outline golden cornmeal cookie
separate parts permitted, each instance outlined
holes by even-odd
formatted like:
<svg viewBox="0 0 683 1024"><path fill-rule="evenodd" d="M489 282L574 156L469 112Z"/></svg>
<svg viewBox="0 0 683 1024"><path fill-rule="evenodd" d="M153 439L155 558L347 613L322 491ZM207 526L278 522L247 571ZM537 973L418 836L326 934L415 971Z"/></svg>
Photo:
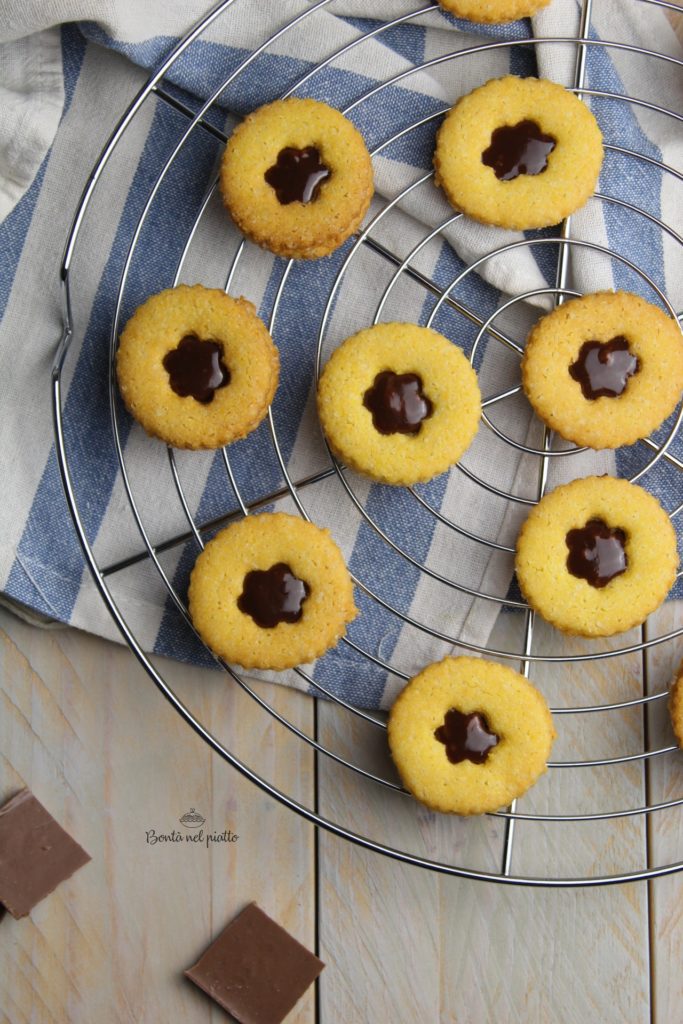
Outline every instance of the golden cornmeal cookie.
<svg viewBox="0 0 683 1024"><path fill-rule="evenodd" d="M448 114L439 130L434 160L436 185L441 185L450 203L477 221L512 229L529 229L554 225L583 205L594 191L603 159L602 135L595 118L586 105L563 87L547 80L508 76L492 80L460 99Z"/></svg>
<svg viewBox="0 0 683 1024"><path fill-rule="evenodd" d="M679 747L683 748L683 662L678 669L677 675L672 685L669 700L669 710L674 733L678 742Z"/></svg>
<svg viewBox="0 0 683 1024"><path fill-rule="evenodd" d="M279 371L279 352L251 303L243 298L235 299L218 290L196 285L180 285L153 295L137 309L123 330L117 355L117 374L120 391L128 410L150 434L178 448L215 449L245 436L262 421L275 394Z"/></svg>
<svg viewBox="0 0 683 1024"><path fill-rule="evenodd" d="M530 16L548 4L551 0L439 0L440 5L446 10L458 17L480 23L492 23L499 24Z"/></svg>
<svg viewBox="0 0 683 1024"><path fill-rule="evenodd" d="M683 392L683 336L677 323L661 310L636 295L624 292L600 292L567 301L537 323L529 335L522 362L522 383L530 402L541 419L563 437L578 444L596 448L614 448L647 436L673 412Z"/></svg>
<svg viewBox="0 0 683 1024"><path fill-rule="evenodd" d="M324 103L310 99L289 98L270 103L247 116L229 138L223 157L220 174L220 187L225 205L241 231L253 241L279 255L291 258L312 259L329 254L345 241L359 226L369 206L373 192L372 164L362 136L348 119L338 111Z"/></svg>
<svg viewBox="0 0 683 1024"><path fill-rule="evenodd" d="M520 587L530 606L563 632L591 637L610 636L639 624L663 602L674 581L678 563L676 534L669 518L655 497L640 487L625 480L604 476L579 479L558 487L542 499L529 515L519 535L516 556L516 571Z"/></svg>
<svg viewBox="0 0 683 1024"><path fill-rule="evenodd" d="M477 432L481 411L481 398L476 374L462 351L437 331L407 323L384 323L362 330L345 341L332 355L321 376L318 388L318 409L322 427L335 454L355 470L387 484L406 485L431 479L453 465L468 447Z"/></svg>
<svg viewBox="0 0 683 1024"><path fill-rule="evenodd" d="M409 682L391 709L388 725L388 737L391 753L405 787L419 800L434 810L469 815L494 811L506 806L526 791L544 771L555 734L551 713L543 697L523 676L503 665L473 657L448 657L427 667Z"/></svg>
<svg viewBox="0 0 683 1024"><path fill-rule="evenodd" d="M298 517L282 513L252 515L222 530L208 543L196 562L191 575L189 590L189 612L195 628L208 646L227 661L249 668L281 670L311 661L335 645L357 613L353 597L353 585L340 551L328 531Z"/></svg>

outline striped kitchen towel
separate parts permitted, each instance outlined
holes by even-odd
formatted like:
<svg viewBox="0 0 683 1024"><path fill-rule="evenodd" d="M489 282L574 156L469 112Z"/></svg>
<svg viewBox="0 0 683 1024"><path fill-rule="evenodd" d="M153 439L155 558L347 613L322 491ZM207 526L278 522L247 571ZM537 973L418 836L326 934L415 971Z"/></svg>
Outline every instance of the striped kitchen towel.
<svg viewBox="0 0 683 1024"><path fill-rule="evenodd" d="M518 395L491 407L491 420L518 448L484 426L459 468L413 491L383 487L349 473L342 480L333 470L317 424L313 398L317 340L324 320L322 359L346 336L374 319L431 322L469 353L480 331L441 296L448 295L486 320L510 298L554 283L558 249L551 231L518 234L480 226L455 216L429 178L434 137L441 115L459 96L494 76L539 74L572 85L576 47L581 5L574 0L555 0L530 22L486 28L456 20L433 4L402 0L283 0L279 4L233 0L170 66L159 87L141 105L101 174L75 243L69 283L75 335L62 372L65 438L83 527L113 596L144 649L202 664L213 663L184 621L171 592L182 601L197 547L176 486L204 536L244 504L297 510L286 490L278 453L292 481L314 480L299 489L300 500L313 520L332 529L357 580L360 614L344 643L306 670L322 687L361 707L387 707L405 677L452 649L454 640L476 650L485 646L502 605L515 608L511 548L536 486L538 459L520 449L540 444L540 427ZM0 204L3 260L0 275L4 501L0 505L0 586L6 595L47 616L110 637L119 637L84 565L62 492L52 433L48 375L61 331L60 256L83 185L117 119L190 25L208 11L201 1L8 0L0 32L8 105L0 136ZM680 46L661 6L644 0L594 0L586 72L587 99L600 121L608 147L599 191L572 222L572 236L596 245L570 251L568 287L580 292L605 287L629 288L656 302L659 288L676 310L683 310L681 84ZM113 398L126 477L121 472L110 419L109 342L138 303L177 280L224 287L253 300L280 348L283 373L269 423L223 453L177 453L172 468L164 446L146 437ZM346 109L375 153L376 195L368 244L349 243L325 260L291 265L241 241L211 187L222 146L220 139L246 112L290 89ZM584 453L553 459L549 483L598 471L635 475L672 511L683 501L682 473L662 459L646 470L653 451L640 443L617 453ZM504 391L519 381L518 356L484 333L475 360L485 398ZM536 295L501 312L495 324L521 342L548 297ZM216 92L217 100L181 146L191 112ZM161 573L150 563L126 488L148 541L157 549ZM304 677L285 672L270 678L318 692ZM683 456L680 438L670 450Z"/></svg>

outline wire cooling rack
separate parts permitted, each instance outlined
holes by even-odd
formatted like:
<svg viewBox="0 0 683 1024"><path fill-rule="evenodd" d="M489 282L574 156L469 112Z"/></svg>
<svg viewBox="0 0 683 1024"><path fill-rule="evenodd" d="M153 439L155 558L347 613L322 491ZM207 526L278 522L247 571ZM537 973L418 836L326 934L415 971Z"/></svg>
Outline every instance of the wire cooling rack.
<svg viewBox="0 0 683 1024"><path fill-rule="evenodd" d="M241 83L256 59L335 1L314 2L250 52L197 110L166 81L171 68L199 43L217 19L240 17L240 0L224 0L179 42L128 107L98 159L84 192L68 238L62 266L64 332L53 364L52 389L56 449L68 504L89 569L108 609L129 646L162 693L209 746L260 787L311 822L364 847L403 861L452 875L511 884L581 886L650 878L681 870L683 858L658 865L644 848L642 868L614 873L579 872L558 875L551 861L543 873L512 873L515 826L522 821L541 831L562 830L569 823L606 827L641 815L677 813L683 798L655 800L646 781L643 805L601 810L599 779L594 792L597 805L586 813L523 813L514 805L492 817L502 822L499 870L457 862L457 842L450 858L429 858L381 839L357 834L349 824L332 821L283 792L224 745L181 700L140 645L132 613L117 604L111 590L111 579L146 560L154 566L178 612L179 628L192 629L184 601L161 563L163 553L191 540L200 550L210 530L288 495L307 519L307 490L320 481L336 475L351 504L377 534L406 561L453 589L519 611L523 624L518 648L480 647L449 636L401 611L361 579L354 580L365 595L401 620L438 639L521 666L527 676L533 663L582 664L643 653L683 635L683 628L651 637L645 625L637 642L591 648L587 642L563 653L535 649L535 616L520 599L470 588L421 564L370 516L355 490L353 480L330 454L328 467L301 480L289 474L273 415L269 414L269 430L284 486L271 493L245 498L233 470L229 448L221 453L236 507L206 523L195 520L173 450L168 450L169 467L178 501L189 524L186 531L154 544L143 521L122 442L114 372L115 350L130 267L149 211L170 168L190 139L203 132L221 144L227 138L210 114L225 88ZM72 269L84 222L111 157L138 116L151 103L165 103L188 120L154 183L128 241L127 255L118 287L110 344L109 389L112 434L126 495L145 547L140 552L108 565L99 564L86 530L77 461L69 449L64 420L64 378L73 375L74 354L84 329L72 314ZM322 304L315 369L319 374L324 341L340 286L359 251L369 250L394 271L378 302L375 320L380 319L391 291L407 278L435 298L429 324L446 305L477 328L471 359L487 335L518 356L522 346L495 322L513 304L543 295L559 304L574 293L567 287L569 250L576 247L620 263L643 281L672 316L678 317L661 286L634 261L595 242L573 239L570 219L563 224L560 237L548 238L536 233L484 255L444 288L415 266L420 251L461 216L457 213L425 235L407 256L399 256L375 237L377 228L408 195L433 186L429 172L410 183L390 201L385 202L353 242ZM456 286L496 256L516 257L518 250L553 246L558 253L555 286L515 295L488 318L455 296ZM627 43L590 38L591 13L600 0L583 0L579 37L543 39L543 45L574 48L576 94L627 103L681 123L683 116L638 97L586 88L586 57L593 46L680 66L680 61ZM617 702L552 709L561 717L599 713L609 729L610 715L632 707L643 712L643 750L608 758L552 762L551 770L603 770L612 766L639 767L646 774L651 760L675 756L673 745L649 750L646 709L666 698L666 692L646 693ZM530 507L544 494L551 459L570 456L584 449L554 447L551 433L546 428L541 446L531 446L505 433L489 415L492 407L520 391L517 384L485 400L483 420L492 433L511 448L537 460L535 493L528 498L495 486L476 469L457 467L495 498ZM221 662L227 674L271 716L336 770L355 773L360 787L380 787L403 800L409 799L390 775L361 766L362 757L330 748L286 719L232 667ZM530 47L540 40L529 39L510 42L490 42L434 58L378 84L346 108L347 113L422 69L468 60L482 60L507 47ZM286 91L302 94L324 69L332 68L357 47L439 8L431 2L389 22L378 25L318 63ZM669 450L683 418L682 407L663 438L641 441L648 457L631 479L637 480L660 459L680 473L683 463ZM382 716L353 707L300 668L298 674L307 687L341 705L339 714L353 716L348 734L359 724L378 733L386 727ZM476 527L449 520L417 490L410 489L416 502L446 525L474 543L509 553L513 548L478 535ZM681 236L628 198L598 194L593 201L620 207L647 219L675 245L683 244ZM607 138L607 148L638 165L643 161L656 167L673 181L683 182L683 174L648 155L626 148ZM175 283L217 186L214 178L201 203L178 264ZM416 119L382 141L372 155L442 117L443 111ZM272 305L269 326L274 332L293 263L284 264ZM224 288L230 289L247 246L243 239L231 255ZM400 678L408 676L347 638L343 642ZM677 5L657 0L628 0L678 11ZM683 511L683 502L669 512L673 518Z"/></svg>

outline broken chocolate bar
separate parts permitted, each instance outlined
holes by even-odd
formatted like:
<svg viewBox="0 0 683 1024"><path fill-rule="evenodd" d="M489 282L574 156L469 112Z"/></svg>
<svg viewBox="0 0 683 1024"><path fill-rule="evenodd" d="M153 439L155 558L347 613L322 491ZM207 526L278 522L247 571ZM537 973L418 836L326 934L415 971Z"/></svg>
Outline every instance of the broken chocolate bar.
<svg viewBox="0 0 683 1024"><path fill-rule="evenodd" d="M0 901L13 916L18 919L30 913L34 906L91 859L88 855L60 826L28 789L23 789L0 808Z"/></svg>
<svg viewBox="0 0 683 1024"><path fill-rule="evenodd" d="M242 1024L280 1024L301 996L321 972L325 965L252 902L221 933L196 963L184 974Z"/></svg>

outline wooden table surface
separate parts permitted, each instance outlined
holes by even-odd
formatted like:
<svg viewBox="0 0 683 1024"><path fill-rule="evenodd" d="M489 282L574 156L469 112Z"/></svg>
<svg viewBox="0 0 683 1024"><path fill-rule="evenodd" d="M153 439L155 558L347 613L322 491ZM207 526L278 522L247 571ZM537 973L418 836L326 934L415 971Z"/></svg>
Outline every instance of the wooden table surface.
<svg viewBox="0 0 683 1024"><path fill-rule="evenodd" d="M92 861L19 923L6 915L0 925L0 1017L11 1024L153 1024L227 1019L181 972L245 903L253 899L328 963L320 979L289 1017L291 1023L537 1024L677 1024L683 1020L683 874L642 883L570 891L508 887L446 877L369 853L313 827L263 793L210 751L161 696L126 648L67 629L39 630L2 611L1 630L0 801L26 784L92 855ZM462 821L431 815L321 758L317 770L312 750L281 727L221 673L165 663L166 675L215 733L283 789L336 820L428 855L497 868L502 849L501 821L496 819ZM683 815L679 809L604 825L517 826L512 870L534 873L630 869L683 858ZM636 806L646 798L682 796L683 764L677 754L625 767L550 772L521 803L521 809ZM576 703L598 703L665 688L682 650L668 643L649 652L573 668L538 669L550 701L567 702L568 683ZM640 750L672 741L663 700L645 717L641 707L604 715L565 716L554 759ZM281 713L339 751L364 749L368 765L385 760L384 749L346 711L320 704L298 693L263 683L261 691ZM149 830L169 834L190 807L200 811L212 833L233 832L238 840L203 846L146 842ZM659 633L683 624L682 604L661 609L650 627Z"/></svg>
<svg viewBox="0 0 683 1024"><path fill-rule="evenodd" d="M171 1024L227 1020L226 1015L183 977L183 971L244 904L254 899L329 965L287 1020L294 1024L683 1024L683 873L641 883L574 890L518 888L450 878L383 858L314 828L260 791L215 755L167 704L126 649L69 629L40 630L0 610L0 802L27 785L93 856L88 865L18 923L7 915L0 923L0 1021L10 1024ZM347 826L429 857L498 870L504 841L499 819L466 822L436 817L332 764L282 728L222 674L165 663L165 675L223 741L283 790ZM531 874L612 872L683 859L683 810L679 808L607 824L518 825L512 870ZM550 772L524 800L521 810L613 809L683 797L683 754L625 766ZM584 704L607 703L665 689L682 654L680 646L665 644L648 652L567 669L534 671L551 702ZM672 743L664 700L648 706L604 715L565 716L553 758L607 757ZM340 753L366 751L366 768L387 758L374 732L340 710L266 683L259 690L281 714ZM237 840L203 845L147 842L151 832L169 834L190 807L203 813L210 834L233 833ZM683 625L683 603L666 605L649 623L652 636Z"/></svg>

